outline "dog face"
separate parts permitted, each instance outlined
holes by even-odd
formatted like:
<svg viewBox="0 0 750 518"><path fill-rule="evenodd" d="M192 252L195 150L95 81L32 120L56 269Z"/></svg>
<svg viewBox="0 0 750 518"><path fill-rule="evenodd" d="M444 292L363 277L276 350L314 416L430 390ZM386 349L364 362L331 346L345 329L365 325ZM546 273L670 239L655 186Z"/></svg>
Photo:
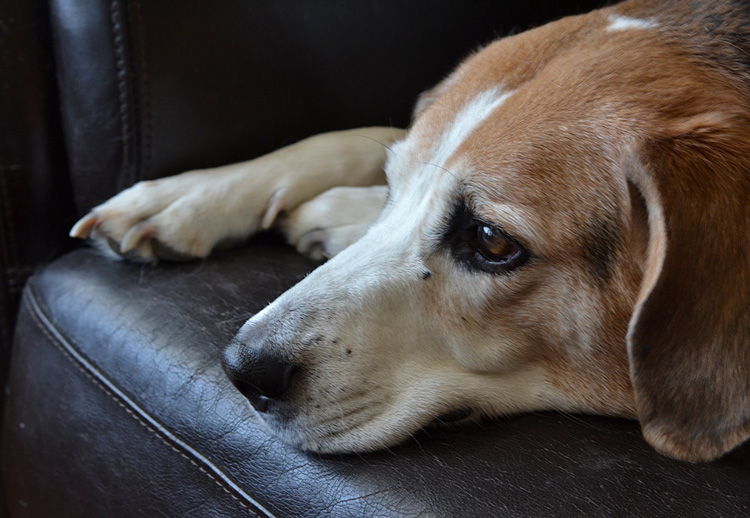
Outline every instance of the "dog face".
<svg viewBox="0 0 750 518"><path fill-rule="evenodd" d="M394 444L441 415L463 410L472 415L492 415L551 408L640 418L646 438L660 451L693 461L714 458L747 437L750 394L747 345L750 325L740 308L750 300L747 255L731 243L748 235L748 174L741 163L748 132L738 89L720 73L685 54L659 28L669 17L631 17L627 6L567 19L492 44L465 61L451 76L421 98L409 136L391 147L386 167L390 193L385 210L363 238L326 263L246 323L226 353L233 364L243 355L272 355L287 374L284 396L263 404L262 419L275 434L305 449L324 452L372 450ZM706 179L718 173L723 180L707 185ZM731 373L721 365L734 361ZM727 277L717 281L717 268Z"/></svg>

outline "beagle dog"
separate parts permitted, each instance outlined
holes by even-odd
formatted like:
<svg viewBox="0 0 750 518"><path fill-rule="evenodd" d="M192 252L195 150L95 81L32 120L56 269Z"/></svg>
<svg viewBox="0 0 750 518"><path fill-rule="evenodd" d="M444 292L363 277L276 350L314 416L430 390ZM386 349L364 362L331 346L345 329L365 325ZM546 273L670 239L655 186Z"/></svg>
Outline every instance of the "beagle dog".
<svg viewBox="0 0 750 518"><path fill-rule="evenodd" d="M493 42L470 56L418 101L409 130L370 127L319 135L248 162L138 183L94 209L74 226L70 235L105 244L120 256L137 261L204 257L218 245L276 226L301 253L329 260L243 325L224 353L224 369L272 433L301 448L321 452L357 452L394 445L442 415L455 420L547 409L638 418L646 441L662 454L689 461L711 461L743 443L750 433L750 5L740 0L632 0Z"/></svg>

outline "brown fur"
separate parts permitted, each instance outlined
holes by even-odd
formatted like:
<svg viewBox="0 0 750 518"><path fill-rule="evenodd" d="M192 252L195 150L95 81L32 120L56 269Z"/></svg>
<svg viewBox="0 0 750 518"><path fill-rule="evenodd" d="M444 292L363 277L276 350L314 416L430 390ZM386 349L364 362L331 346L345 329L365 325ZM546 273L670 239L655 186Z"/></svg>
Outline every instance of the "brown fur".
<svg viewBox="0 0 750 518"><path fill-rule="evenodd" d="M675 457L692 461L713 460L750 436L750 206L750 97L749 8L738 2L667 2L634 0L618 6L567 19L493 43L463 63L456 72L422 99L413 131L429 141L445 119L478 92L499 84L514 96L477 130L456 155L470 156L477 174L466 188L488 207L501 199L534 208L539 240L532 245L539 258L536 268L555 273L556 285L536 287L523 306L498 301L505 318L523 322L540 315L537 356L551 373L551 383L592 412L639 416L646 439L658 450ZM562 294L590 316L573 323L549 314L549 300L559 300ZM612 13L655 21L656 28L606 31ZM586 301L576 301L575 293L558 293L575 285ZM588 350L578 350L582 337L591 337Z"/></svg>

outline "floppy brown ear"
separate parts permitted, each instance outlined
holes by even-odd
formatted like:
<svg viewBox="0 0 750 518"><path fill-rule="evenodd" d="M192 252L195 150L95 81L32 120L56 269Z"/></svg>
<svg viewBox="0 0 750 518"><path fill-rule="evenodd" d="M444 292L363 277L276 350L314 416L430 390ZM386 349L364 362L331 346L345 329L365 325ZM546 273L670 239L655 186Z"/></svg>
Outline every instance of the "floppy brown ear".
<svg viewBox="0 0 750 518"><path fill-rule="evenodd" d="M710 114L685 123L678 134L648 145L627 166L627 174L642 194L648 213L649 243L641 290L629 327L628 350L637 410L644 437L655 448L666 455L693 462L713 460L745 441L750 435L750 169L747 124L743 125L740 132L728 131L721 116Z"/></svg>

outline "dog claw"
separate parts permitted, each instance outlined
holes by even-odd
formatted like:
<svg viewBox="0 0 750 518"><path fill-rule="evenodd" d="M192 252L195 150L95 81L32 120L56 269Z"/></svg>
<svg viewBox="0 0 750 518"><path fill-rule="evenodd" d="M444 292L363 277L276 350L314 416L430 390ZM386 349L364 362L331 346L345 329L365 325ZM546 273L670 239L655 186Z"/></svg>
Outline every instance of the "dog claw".
<svg viewBox="0 0 750 518"><path fill-rule="evenodd" d="M140 244L143 239L153 238L156 234L156 229L145 223L141 223L132 227L123 237L119 246L119 254L125 254L134 249Z"/></svg>
<svg viewBox="0 0 750 518"><path fill-rule="evenodd" d="M299 241L297 245L298 251L316 260L324 260L330 258L325 247L326 234L325 230L317 229L306 233Z"/></svg>
<svg viewBox="0 0 750 518"><path fill-rule="evenodd" d="M271 228L281 212L287 208L286 198L287 190L284 188L279 188L274 193L269 201L261 221L261 229L264 230Z"/></svg>
<svg viewBox="0 0 750 518"><path fill-rule="evenodd" d="M89 238L93 229L98 224L98 219L93 213L89 213L74 224L70 231L69 236L73 238L85 239Z"/></svg>

